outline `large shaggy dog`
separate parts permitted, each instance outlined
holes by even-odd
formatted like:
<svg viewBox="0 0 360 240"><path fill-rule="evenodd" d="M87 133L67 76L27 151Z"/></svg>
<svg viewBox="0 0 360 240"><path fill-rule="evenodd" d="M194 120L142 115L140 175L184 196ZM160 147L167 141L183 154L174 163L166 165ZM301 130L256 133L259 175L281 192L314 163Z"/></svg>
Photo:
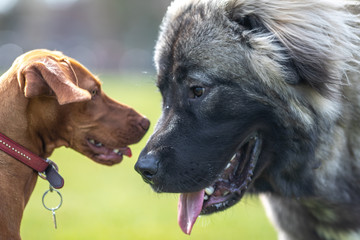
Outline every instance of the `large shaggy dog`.
<svg viewBox="0 0 360 240"><path fill-rule="evenodd" d="M279 239L360 239L360 69L359 56L360 52L358 2L325 0L176 0L171 4L163 21L155 53L155 62L158 75L157 84L163 97L163 112L154 132L140 156L135 168L156 192L180 192L179 211L179 223L184 232L189 234L198 215L224 210L238 202L245 192L262 193L267 212L279 232Z"/></svg>

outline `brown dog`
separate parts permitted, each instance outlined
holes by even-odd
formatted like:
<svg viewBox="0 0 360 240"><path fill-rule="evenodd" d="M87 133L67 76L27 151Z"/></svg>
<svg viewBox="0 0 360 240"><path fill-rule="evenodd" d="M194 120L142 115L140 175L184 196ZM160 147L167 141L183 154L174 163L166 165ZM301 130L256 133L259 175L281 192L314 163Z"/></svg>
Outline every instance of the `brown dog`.
<svg viewBox="0 0 360 240"><path fill-rule="evenodd" d="M102 92L100 81L78 62L65 56L61 53L45 50L34 50L17 58L10 69L0 77L0 132L28 149L43 158L49 157L55 148L62 146L70 147L97 162L108 165L112 165L121 162L123 155L131 156L131 151L127 146L137 142L141 139L149 127L150 121L131 108L112 100ZM0 151L0 239L20 239L20 224L24 208L34 188L38 176L37 172L20 162Z"/></svg>

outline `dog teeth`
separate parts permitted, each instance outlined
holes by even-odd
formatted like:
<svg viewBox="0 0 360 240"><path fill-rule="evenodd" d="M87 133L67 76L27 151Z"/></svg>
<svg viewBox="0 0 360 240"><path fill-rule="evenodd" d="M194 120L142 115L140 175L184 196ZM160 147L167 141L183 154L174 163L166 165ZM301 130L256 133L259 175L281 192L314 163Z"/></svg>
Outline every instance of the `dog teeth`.
<svg viewBox="0 0 360 240"><path fill-rule="evenodd" d="M204 195L204 199L205 201L209 199L209 196L208 195Z"/></svg>
<svg viewBox="0 0 360 240"><path fill-rule="evenodd" d="M104 145L100 142L98 142L93 139L89 139L89 142L97 147L100 147Z"/></svg>
<svg viewBox="0 0 360 240"><path fill-rule="evenodd" d="M121 150L119 149L114 149L113 152L118 155L121 156L123 155L123 153L119 151Z"/></svg>
<svg viewBox="0 0 360 240"><path fill-rule="evenodd" d="M218 203L214 205L217 209L224 207L226 204L222 202L223 203Z"/></svg>
<svg viewBox="0 0 360 240"><path fill-rule="evenodd" d="M215 190L214 187L209 187L205 188L205 193L210 196L211 195L213 194Z"/></svg>
<svg viewBox="0 0 360 240"><path fill-rule="evenodd" d="M225 191L223 194L223 196L227 196L230 192L229 191Z"/></svg>
<svg viewBox="0 0 360 240"><path fill-rule="evenodd" d="M225 169L226 170L230 168L231 167L231 163L228 163Z"/></svg>
<svg viewBox="0 0 360 240"><path fill-rule="evenodd" d="M231 160L229 161L234 162L237 156L236 152L231 159Z"/></svg>
<svg viewBox="0 0 360 240"><path fill-rule="evenodd" d="M96 146L97 147L102 147L105 145L100 142L98 142L93 139L89 139L88 141L92 144ZM115 149L111 150L114 151L112 152L120 156L123 156L123 153L119 150L121 149Z"/></svg>

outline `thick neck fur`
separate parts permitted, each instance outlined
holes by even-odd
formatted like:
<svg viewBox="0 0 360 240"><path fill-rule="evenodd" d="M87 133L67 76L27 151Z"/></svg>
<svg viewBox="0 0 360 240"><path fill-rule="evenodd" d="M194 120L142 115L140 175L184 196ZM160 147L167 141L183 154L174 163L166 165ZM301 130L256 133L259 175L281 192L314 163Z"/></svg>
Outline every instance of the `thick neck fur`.
<svg viewBox="0 0 360 240"><path fill-rule="evenodd" d="M360 99L359 95L360 91L359 82L360 84L360 78L357 73L349 74L351 78L351 85L344 87L343 92L344 92L343 107L341 111L341 116L332 130L328 129L323 130L320 140L320 144L316 156L322 163L319 169L315 169L314 173L317 177L317 185L319 193L331 195L326 197L336 202L349 203L359 202L360 198L360 188L358 184L354 184L360 177L360 166L359 162L360 156L360 129L359 125L360 113ZM329 147L329 139L332 139L332 145Z"/></svg>
<svg viewBox="0 0 360 240"><path fill-rule="evenodd" d="M360 129L359 125L360 113L360 85L355 82L360 82L360 76L356 73L349 73L348 76L352 81L352 85L343 87L343 96L348 96L343 101L340 117L333 123L331 128L324 128L319 130L319 140L317 149L315 155L316 159L321 162L320 166L311 170L314 180L314 194L311 196L298 198L286 197L276 194L265 196L262 199L269 217L275 225L279 232L279 239L298 240L312 239L319 240L342 239L359 239L360 233L360 199L359 195L360 191L360 187L357 183L360 176L360 164L358 160L360 159Z"/></svg>

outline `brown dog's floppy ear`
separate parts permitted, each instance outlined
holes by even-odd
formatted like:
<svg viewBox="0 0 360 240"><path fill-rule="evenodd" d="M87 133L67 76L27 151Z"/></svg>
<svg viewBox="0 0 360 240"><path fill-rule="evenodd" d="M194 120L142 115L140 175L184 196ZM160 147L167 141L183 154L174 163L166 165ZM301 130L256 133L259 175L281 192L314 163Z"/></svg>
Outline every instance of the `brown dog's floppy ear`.
<svg viewBox="0 0 360 240"><path fill-rule="evenodd" d="M47 56L42 59L37 60L20 69L18 73L18 78L19 84L24 93L25 97L32 98L30 97L45 96L56 96L57 100L60 105L76 102L86 101L91 99L91 94L87 91L77 86L77 77L70 64L67 60L57 60L51 56Z"/></svg>

